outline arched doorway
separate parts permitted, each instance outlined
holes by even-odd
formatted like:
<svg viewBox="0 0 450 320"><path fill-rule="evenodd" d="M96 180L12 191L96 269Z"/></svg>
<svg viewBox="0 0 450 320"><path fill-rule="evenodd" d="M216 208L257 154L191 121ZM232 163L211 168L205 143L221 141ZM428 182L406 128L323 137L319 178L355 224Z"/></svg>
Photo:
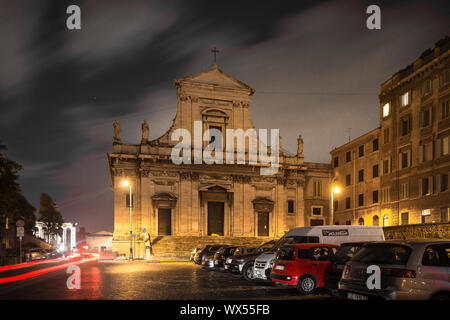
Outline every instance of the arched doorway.
<svg viewBox="0 0 450 320"><path fill-rule="evenodd" d="M376 216L373 216L373 220L372 225L375 226L379 226L379 219L378 215L374 215Z"/></svg>
<svg viewBox="0 0 450 320"><path fill-rule="evenodd" d="M361 218L359 218L358 223L359 225L364 226L364 220L361 216Z"/></svg>
<svg viewBox="0 0 450 320"><path fill-rule="evenodd" d="M383 225L384 227L389 226L389 217L387 214L383 216Z"/></svg>

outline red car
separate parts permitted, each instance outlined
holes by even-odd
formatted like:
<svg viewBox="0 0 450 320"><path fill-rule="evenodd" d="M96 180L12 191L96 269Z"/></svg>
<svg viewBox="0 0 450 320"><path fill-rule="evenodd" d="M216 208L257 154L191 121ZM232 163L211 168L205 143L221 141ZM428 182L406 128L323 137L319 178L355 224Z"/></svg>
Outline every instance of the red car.
<svg viewBox="0 0 450 320"><path fill-rule="evenodd" d="M325 278L330 267L330 259L334 254L339 245L312 243L308 244L296 244L286 245L278 249L270 277L273 281L297 287L298 291L303 294L310 294L314 292L316 288L325 286Z"/></svg>

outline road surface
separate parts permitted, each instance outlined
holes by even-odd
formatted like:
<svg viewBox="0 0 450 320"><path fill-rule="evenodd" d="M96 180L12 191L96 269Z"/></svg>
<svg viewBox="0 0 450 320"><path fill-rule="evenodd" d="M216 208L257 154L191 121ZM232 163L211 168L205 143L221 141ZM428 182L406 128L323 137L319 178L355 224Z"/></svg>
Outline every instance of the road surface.
<svg viewBox="0 0 450 320"><path fill-rule="evenodd" d="M329 299L329 296L322 292L315 295L303 296L297 293L296 289L276 286L271 283L257 282L249 282L242 278L225 272L205 270L201 267L192 263L182 262L147 263L137 262L106 262L93 261L80 264L81 276L81 289L68 289L67 280L70 275L65 268L47 273L36 277L4 284L0 284L0 299L116 299L120 300L137 299L169 299L173 300L234 299L256 300L261 299ZM0 278L14 274L27 272L40 267L36 266L29 270L0 272Z"/></svg>

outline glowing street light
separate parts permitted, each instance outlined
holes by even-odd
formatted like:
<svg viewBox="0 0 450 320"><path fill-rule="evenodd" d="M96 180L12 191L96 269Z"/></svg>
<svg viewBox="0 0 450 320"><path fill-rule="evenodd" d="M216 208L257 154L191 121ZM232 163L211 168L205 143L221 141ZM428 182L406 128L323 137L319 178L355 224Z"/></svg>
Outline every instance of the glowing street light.
<svg viewBox="0 0 450 320"><path fill-rule="evenodd" d="M331 223L334 224L334 194L338 194L342 191L341 190L336 184L336 179L335 176L332 180L331 187Z"/></svg>
<svg viewBox="0 0 450 320"><path fill-rule="evenodd" d="M121 184L122 184L122 187L129 187L129 199L130 217L130 251L129 260L132 261L133 259L132 239L132 192L131 183L127 180L123 180Z"/></svg>

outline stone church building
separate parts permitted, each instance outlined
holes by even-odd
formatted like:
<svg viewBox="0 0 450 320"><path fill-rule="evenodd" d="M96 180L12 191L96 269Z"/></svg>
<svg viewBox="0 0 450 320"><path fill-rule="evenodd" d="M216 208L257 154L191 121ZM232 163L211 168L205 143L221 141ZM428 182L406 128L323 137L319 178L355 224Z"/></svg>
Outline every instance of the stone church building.
<svg viewBox="0 0 450 320"><path fill-rule="evenodd" d="M303 153L303 140L299 136L297 154L291 154L279 147L279 171L272 175L260 175L260 164L187 164L174 164L171 158L172 148L179 143L170 139L174 130L182 128L194 133L194 121L201 121L203 132L210 128L214 128L224 133L226 129L246 129L254 128L251 116L251 100L254 89L222 71L215 65L209 70L174 81L177 95L177 112L172 125L165 134L154 140L148 140L149 125L145 121L142 125L142 140L136 144L125 144L120 141L120 124L116 121L114 125L114 135L113 152L107 155L114 198L114 223L113 250L128 255L130 244L130 227L135 238L135 244L143 246L139 237L144 228L153 238L161 236L218 237L236 238L241 237L268 238L279 237L293 227L329 224L331 168L329 164L304 162ZM123 180L130 181L132 198L129 193L129 188L122 185ZM209 144L203 140L203 147Z"/></svg>

